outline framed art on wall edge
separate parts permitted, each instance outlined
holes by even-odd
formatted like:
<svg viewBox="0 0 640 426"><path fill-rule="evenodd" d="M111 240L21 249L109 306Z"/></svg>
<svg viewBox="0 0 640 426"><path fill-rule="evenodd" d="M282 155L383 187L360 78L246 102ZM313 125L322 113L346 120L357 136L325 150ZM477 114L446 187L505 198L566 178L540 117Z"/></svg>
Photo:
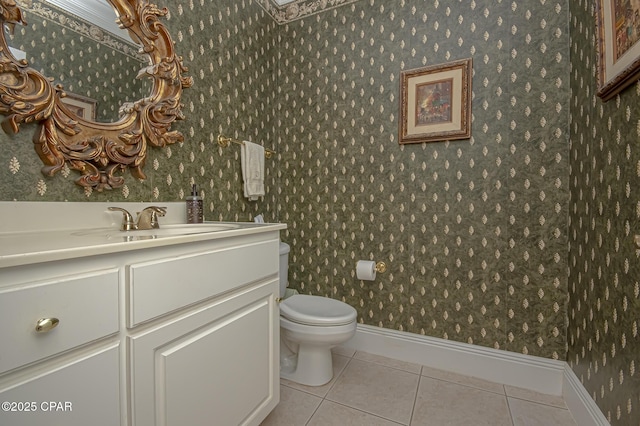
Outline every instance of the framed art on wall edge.
<svg viewBox="0 0 640 426"><path fill-rule="evenodd" d="M597 54L598 63L597 71L598 85L597 94L603 101L607 101L635 82L640 78L640 4L626 0L596 0Z"/></svg>
<svg viewBox="0 0 640 426"><path fill-rule="evenodd" d="M95 121L97 113L97 101L93 99L72 93L66 92L66 96L61 99L67 108L73 112L78 116L86 120Z"/></svg>
<svg viewBox="0 0 640 426"><path fill-rule="evenodd" d="M471 89L472 59L467 59L444 64L401 72L400 85L400 110L399 143L404 144L463 139L469 138L471 134L470 128L471 122Z"/></svg>

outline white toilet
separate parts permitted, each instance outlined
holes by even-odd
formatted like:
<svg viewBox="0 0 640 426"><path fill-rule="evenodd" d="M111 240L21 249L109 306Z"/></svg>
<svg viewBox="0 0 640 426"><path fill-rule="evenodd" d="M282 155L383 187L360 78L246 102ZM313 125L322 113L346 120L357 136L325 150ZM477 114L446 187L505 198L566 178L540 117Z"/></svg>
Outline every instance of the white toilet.
<svg viewBox="0 0 640 426"><path fill-rule="evenodd" d="M280 302L280 332L281 338L280 367L280 376L297 383L310 386L318 386L328 383L333 376L331 348L347 341L355 334L357 313L352 306L334 299L318 296L294 294ZM288 256L290 249L288 244L280 242L280 296L284 298L288 280Z"/></svg>

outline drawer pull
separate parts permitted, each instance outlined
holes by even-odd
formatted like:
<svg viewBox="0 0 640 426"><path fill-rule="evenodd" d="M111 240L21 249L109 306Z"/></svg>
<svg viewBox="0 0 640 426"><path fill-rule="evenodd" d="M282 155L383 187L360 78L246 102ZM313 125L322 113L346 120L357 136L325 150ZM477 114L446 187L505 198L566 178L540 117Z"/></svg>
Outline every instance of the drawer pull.
<svg viewBox="0 0 640 426"><path fill-rule="evenodd" d="M45 333L50 331L56 327L59 323L59 319L57 318L43 318L38 320L35 328L36 332L41 333Z"/></svg>

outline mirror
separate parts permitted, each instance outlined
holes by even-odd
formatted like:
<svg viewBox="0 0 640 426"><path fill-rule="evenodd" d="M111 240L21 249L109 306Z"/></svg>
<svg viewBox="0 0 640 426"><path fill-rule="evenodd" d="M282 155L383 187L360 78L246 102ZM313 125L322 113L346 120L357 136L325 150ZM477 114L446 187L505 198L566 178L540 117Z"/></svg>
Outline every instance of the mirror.
<svg viewBox="0 0 640 426"><path fill-rule="evenodd" d="M139 46L130 39L127 32L118 26L113 8L106 0L45 0L31 1L19 0L18 4L25 15L28 26L17 26L12 34L5 34L10 49L16 59L27 59L30 67L53 79L53 84L62 84L67 94L63 101L75 108L77 115L100 122L114 122L118 120L120 106L126 102L134 102L150 93L150 78L135 78L139 70L150 64L148 57L138 52Z"/></svg>
<svg viewBox="0 0 640 426"><path fill-rule="evenodd" d="M73 104L64 87L30 67L27 61L16 59L8 48L4 30L0 34L0 113L6 116L2 123L3 130L8 133L18 133L21 124L38 123L37 130L33 138L35 149L44 165L41 172L51 177L66 166L81 173L76 181L80 186L100 191L121 187L124 183L123 173L127 170L138 179L145 179L143 170L148 146L163 147L183 140L183 134L171 130L172 122L183 119L181 100L182 90L192 85L192 78L183 76L186 71L181 58L175 54L172 39L159 19L169 13L165 7L161 9L145 0L108 0L115 12L119 26L128 31L131 39L141 46L140 51L149 57L149 65L140 67L138 77L151 81L150 94L136 101L121 103L118 120L111 122L98 122L93 117L79 113L84 110L81 98L79 107ZM0 0L0 21L11 33L17 24L25 25L24 15L15 0Z"/></svg>

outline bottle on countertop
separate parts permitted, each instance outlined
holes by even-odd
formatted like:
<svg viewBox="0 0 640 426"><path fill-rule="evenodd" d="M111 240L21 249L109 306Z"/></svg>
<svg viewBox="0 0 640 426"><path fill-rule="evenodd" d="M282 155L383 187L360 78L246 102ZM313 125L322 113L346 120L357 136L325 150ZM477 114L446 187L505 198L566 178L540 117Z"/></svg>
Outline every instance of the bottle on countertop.
<svg viewBox="0 0 640 426"><path fill-rule="evenodd" d="M198 194L197 189L195 184L192 184L192 190L191 195L186 197L186 203L187 223L203 223L203 199Z"/></svg>

